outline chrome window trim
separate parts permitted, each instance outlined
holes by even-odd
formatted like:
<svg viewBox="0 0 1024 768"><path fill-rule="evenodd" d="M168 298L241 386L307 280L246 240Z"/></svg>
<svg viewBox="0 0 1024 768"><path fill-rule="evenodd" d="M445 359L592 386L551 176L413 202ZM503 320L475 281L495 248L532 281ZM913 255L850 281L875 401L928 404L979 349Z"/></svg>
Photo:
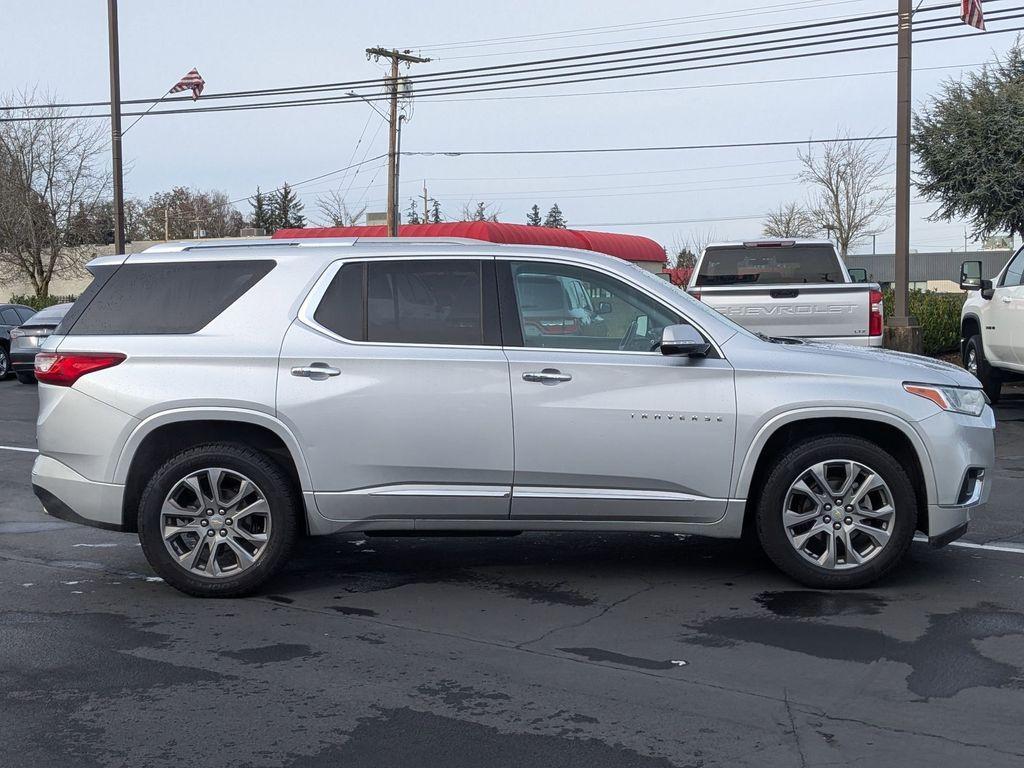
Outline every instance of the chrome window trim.
<svg viewBox="0 0 1024 768"><path fill-rule="evenodd" d="M369 262L425 260L470 260L535 261L539 263L556 263L595 271L614 279L620 280L672 313L681 315L704 336L721 359L726 359L719 344L705 328L679 308L670 304L644 287L618 273L593 264L572 259L536 254L500 254L477 252L453 254L446 252L429 254L361 255L346 256L330 263L322 273L300 306L297 318L304 325L337 341L356 346L412 348L509 350L550 351L611 355L653 356L664 357L660 352L651 352L620 350L597 350L581 348L557 348L553 347L473 345L357 341L341 336L317 322L313 315L334 277L342 267L350 263Z"/></svg>

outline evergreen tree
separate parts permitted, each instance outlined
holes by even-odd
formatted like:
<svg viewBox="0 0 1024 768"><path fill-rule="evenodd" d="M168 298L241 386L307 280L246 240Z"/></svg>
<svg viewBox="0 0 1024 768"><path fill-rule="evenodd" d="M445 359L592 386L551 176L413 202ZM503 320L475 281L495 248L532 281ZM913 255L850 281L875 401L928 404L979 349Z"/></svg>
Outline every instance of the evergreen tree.
<svg viewBox="0 0 1024 768"><path fill-rule="evenodd" d="M534 204L527 216L526 223L530 226L541 226L542 220L539 208L537 204Z"/></svg>
<svg viewBox="0 0 1024 768"><path fill-rule="evenodd" d="M271 234L274 228L271 219L271 211L269 208L267 196L262 193L258 185L255 195L249 201L252 208L252 214L248 225L257 229L263 229L267 234Z"/></svg>
<svg viewBox="0 0 1024 768"><path fill-rule="evenodd" d="M417 207L417 201L415 198L411 198L405 223L412 224L418 224L423 223L419 215Z"/></svg>
<svg viewBox="0 0 1024 768"><path fill-rule="evenodd" d="M441 223L443 220L439 201L437 199L433 199L431 205L430 218L429 216L430 223Z"/></svg>
<svg viewBox="0 0 1024 768"><path fill-rule="evenodd" d="M304 228L306 219L302 213L304 207L294 190L285 182L280 189L271 195L270 200L272 229L291 228Z"/></svg>
<svg viewBox="0 0 1024 768"><path fill-rule="evenodd" d="M550 209L543 223L543 226L551 228L559 228L563 229L567 228L567 223L557 203L554 203Z"/></svg>

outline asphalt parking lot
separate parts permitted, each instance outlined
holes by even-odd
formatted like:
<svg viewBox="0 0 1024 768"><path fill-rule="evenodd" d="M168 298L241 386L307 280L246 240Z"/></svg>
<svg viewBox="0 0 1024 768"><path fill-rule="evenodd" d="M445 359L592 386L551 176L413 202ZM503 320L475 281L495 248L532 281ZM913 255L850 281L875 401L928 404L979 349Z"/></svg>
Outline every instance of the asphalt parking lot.
<svg viewBox="0 0 1024 768"><path fill-rule="evenodd" d="M391 539L339 536L304 541L289 570L258 598L208 602L185 597L153 577L134 536L81 527L44 516L30 489L36 398L34 388L2 381L0 394L0 737L6 761L19 766L418 766L698 766L951 765L1020 766L1024 755L1024 393L1010 392L1000 409L992 502L960 544L937 551L915 542L909 564L893 578L865 592L826 593L803 590L739 544L660 535L525 534L514 538Z"/></svg>

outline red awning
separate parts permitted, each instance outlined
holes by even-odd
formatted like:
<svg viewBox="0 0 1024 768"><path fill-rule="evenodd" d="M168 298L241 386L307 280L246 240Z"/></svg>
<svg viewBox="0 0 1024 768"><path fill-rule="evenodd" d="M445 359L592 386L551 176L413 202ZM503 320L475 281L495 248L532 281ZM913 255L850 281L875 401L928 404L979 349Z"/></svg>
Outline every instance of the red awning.
<svg viewBox="0 0 1024 768"><path fill-rule="evenodd" d="M445 222L434 224L412 224L400 226L399 237L455 237L475 239L487 242L532 245L544 245L585 249L636 262L666 262L665 250L653 240L641 236L483 221ZM386 237L386 226L349 226L291 229L282 229L275 232L273 238Z"/></svg>

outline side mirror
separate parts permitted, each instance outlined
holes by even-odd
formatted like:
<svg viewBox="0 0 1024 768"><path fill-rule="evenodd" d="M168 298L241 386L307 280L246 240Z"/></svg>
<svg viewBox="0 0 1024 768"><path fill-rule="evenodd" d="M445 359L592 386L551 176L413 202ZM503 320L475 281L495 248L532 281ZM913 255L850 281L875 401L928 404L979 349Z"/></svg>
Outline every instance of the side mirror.
<svg viewBox="0 0 1024 768"><path fill-rule="evenodd" d="M865 283L868 281L866 268L849 268L848 271L851 281L855 283Z"/></svg>
<svg viewBox="0 0 1024 768"><path fill-rule="evenodd" d="M663 330L660 350L663 355L683 355L693 357L705 356L710 348L710 344L692 326L684 324L666 326Z"/></svg>
<svg viewBox="0 0 1024 768"><path fill-rule="evenodd" d="M613 307L611 303L607 301L601 301L596 304L595 310L596 315L605 315L613 313Z"/></svg>
<svg viewBox="0 0 1024 768"><path fill-rule="evenodd" d="M959 285L962 290L982 290L982 261L964 261L961 266L959 282Z"/></svg>

